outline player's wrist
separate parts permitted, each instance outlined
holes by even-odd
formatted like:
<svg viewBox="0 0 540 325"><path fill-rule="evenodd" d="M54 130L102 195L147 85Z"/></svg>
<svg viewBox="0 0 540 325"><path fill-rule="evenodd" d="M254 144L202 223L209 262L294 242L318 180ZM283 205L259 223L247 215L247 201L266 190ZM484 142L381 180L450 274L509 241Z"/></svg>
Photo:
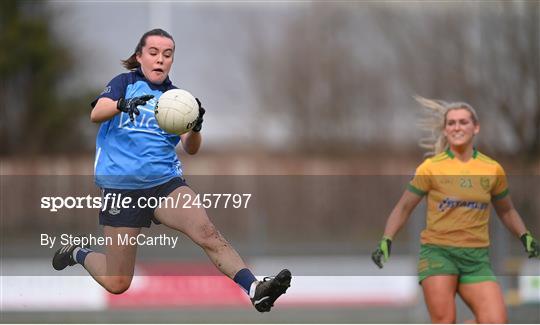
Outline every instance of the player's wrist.
<svg viewBox="0 0 540 325"><path fill-rule="evenodd" d="M538 257L540 254L540 246L536 240L529 231L527 231L519 237L525 249L525 252L528 253L529 257L530 258L534 257Z"/></svg>
<svg viewBox="0 0 540 325"><path fill-rule="evenodd" d="M200 133L202 129L202 123L200 124L195 125L191 131L195 133Z"/></svg>
<svg viewBox="0 0 540 325"><path fill-rule="evenodd" d="M520 234L519 237L519 238L523 238L527 236L527 235L531 236L531 235L530 231L526 230L526 231Z"/></svg>
<svg viewBox="0 0 540 325"><path fill-rule="evenodd" d="M379 246L384 255L385 261L386 262L390 256L392 243L391 237L387 236L383 236L382 240L380 242Z"/></svg>
<svg viewBox="0 0 540 325"><path fill-rule="evenodd" d="M116 103L116 109L121 112L125 112L126 110L126 102L125 98L120 98Z"/></svg>
<svg viewBox="0 0 540 325"><path fill-rule="evenodd" d="M522 234L521 234L519 238L526 250L528 251L530 246L532 241L533 243L534 239L529 231L527 231Z"/></svg>
<svg viewBox="0 0 540 325"><path fill-rule="evenodd" d="M206 110L201 106L201 102L200 102L197 97L196 99L199 106L199 115L196 123L192 130L192 131L197 132L197 133L201 131L203 122L204 121L203 117L205 113Z"/></svg>

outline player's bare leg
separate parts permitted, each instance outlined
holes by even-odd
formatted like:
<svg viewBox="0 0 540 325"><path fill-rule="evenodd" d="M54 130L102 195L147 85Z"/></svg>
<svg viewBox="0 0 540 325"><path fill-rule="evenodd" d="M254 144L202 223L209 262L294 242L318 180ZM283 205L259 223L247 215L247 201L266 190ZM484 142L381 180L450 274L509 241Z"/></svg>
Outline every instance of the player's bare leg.
<svg viewBox="0 0 540 325"><path fill-rule="evenodd" d="M163 224L167 226L183 233L201 247L220 271L232 279L239 270L246 268L246 265L235 249L231 246L219 232L209 219L204 208L199 208L194 206L188 209L181 209L182 203L179 208L171 207L160 207L156 209L154 213L156 218ZM173 191L169 196L174 198L187 196L194 197L196 195L188 186L182 186Z"/></svg>
<svg viewBox="0 0 540 325"><path fill-rule="evenodd" d="M425 301L432 323L443 323L450 324L456 322L456 312L455 297L458 285L458 275L435 275L433 276L429 276L422 281L421 284L423 289Z"/></svg>
<svg viewBox="0 0 540 325"><path fill-rule="evenodd" d="M464 301L471 309L475 316L476 323L484 323L501 324L507 322L507 314L501 289L498 283L494 281L487 281L476 283L460 284L458 288L458 292Z"/></svg>
<svg viewBox="0 0 540 325"><path fill-rule="evenodd" d="M161 207L154 210L155 217L162 223L185 234L203 249L217 268L224 274L238 283L248 293L255 308L261 312L270 311L276 299L285 293L291 282L291 272L285 269L272 278L265 278L263 282L258 282L234 248L224 238L209 219L204 208L193 207L189 209L183 209L179 207ZM174 191L168 196L174 198L187 196L195 197L195 193L188 186L181 186Z"/></svg>
<svg viewBox="0 0 540 325"><path fill-rule="evenodd" d="M137 249L137 245L121 245L118 236L128 235L130 237L136 237L140 232L141 228L116 227L104 226L104 235L111 238L112 245L106 246L106 254L92 252L87 256L84 266L97 282L101 285L108 291L115 294L119 294L125 292L130 286L133 276Z"/></svg>
<svg viewBox="0 0 540 325"><path fill-rule="evenodd" d="M105 250L105 254L92 251L87 254L83 262L86 269L95 280L108 291L115 294L119 294L125 292L129 287L131 283L133 275L137 249L137 245L121 245L118 239L121 236L136 237L140 232L140 228L116 227L104 226L104 236L111 239L111 244L106 246ZM66 246L57 251L53 259L53 265L57 270L61 270L69 265L73 265L77 263L71 254L76 247L72 246Z"/></svg>

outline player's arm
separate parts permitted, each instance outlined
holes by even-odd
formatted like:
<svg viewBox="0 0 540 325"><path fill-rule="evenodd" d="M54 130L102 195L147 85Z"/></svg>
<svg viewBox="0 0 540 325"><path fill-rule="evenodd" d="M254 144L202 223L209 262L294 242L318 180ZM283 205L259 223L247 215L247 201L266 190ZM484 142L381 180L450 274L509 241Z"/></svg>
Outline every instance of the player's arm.
<svg viewBox="0 0 540 325"><path fill-rule="evenodd" d="M392 240L406 222L414 209L422 199L423 196L413 193L408 190L406 190L388 217L385 228L383 237L377 248L372 254L372 259L379 268L383 268L383 263L387 262L390 255Z"/></svg>
<svg viewBox="0 0 540 325"><path fill-rule="evenodd" d="M392 238L396 235L406 222L412 213L414 209L419 203L422 200L423 196L418 195L407 190L406 190L392 211L387 220L384 232L384 236Z"/></svg>
<svg viewBox="0 0 540 325"><path fill-rule="evenodd" d="M142 96L134 97L129 99L121 98L117 101L104 97L99 99L93 109L91 113L91 121L97 123L105 121L111 119L112 117L120 112L124 112L128 114L132 123L134 120L134 116L141 114L137 106L142 106L146 104L146 102L154 97L153 95L144 95Z"/></svg>
<svg viewBox="0 0 540 325"><path fill-rule="evenodd" d="M519 214L515 208L511 199L509 195L507 195L503 198L493 202L494 207L498 216L505 226L517 237L519 237L526 232L526 228Z"/></svg>
<svg viewBox="0 0 540 325"><path fill-rule="evenodd" d="M117 108L117 101L113 101L113 100L109 98L104 97L99 99L94 107L91 112L90 118L93 123L100 123L106 121L110 119L120 112Z"/></svg>
<svg viewBox="0 0 540 325"><path fill-rule="evenodd" d="M202 138L200 132L196 132L192 130L180 136L181 138L182 146L185 152L191 155L196 154L198 151L200 147L202 140Z"/></svg>
<svg viewBox="0 0 540 325"><path fill-rule="evenodd" d="M494 207L498 216L504 225L517 237L521 240L529 257L538 257L540 253L540 248L537 242L527 230L521 217L515 208L509 195L506 196L493 202Z"/></svg>
<svg viewBox="0 0 540 325"><path fill-rule="evenodd" d="M202 106L200 99L196 98L199 108L199 114L196 122L192 130L180 136L183 148L185 152L192 155L197 153L201 145L202 139L200 132L202 128L203 121L203 117L206 110Z"/></svg>

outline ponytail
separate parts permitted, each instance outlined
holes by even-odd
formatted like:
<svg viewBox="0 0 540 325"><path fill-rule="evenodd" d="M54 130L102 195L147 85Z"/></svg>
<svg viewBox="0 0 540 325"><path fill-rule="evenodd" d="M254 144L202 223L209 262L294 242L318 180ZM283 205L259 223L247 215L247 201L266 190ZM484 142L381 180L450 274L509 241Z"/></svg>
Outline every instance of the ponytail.
<svg viewBox="0 0 540 325"><path fill-rule="evenodd" d="M133 53L128 59L120 61L122 62L122 66L128 70L133 70L139 67L140 65L136 58L137 54L138 53Z"/></svg>

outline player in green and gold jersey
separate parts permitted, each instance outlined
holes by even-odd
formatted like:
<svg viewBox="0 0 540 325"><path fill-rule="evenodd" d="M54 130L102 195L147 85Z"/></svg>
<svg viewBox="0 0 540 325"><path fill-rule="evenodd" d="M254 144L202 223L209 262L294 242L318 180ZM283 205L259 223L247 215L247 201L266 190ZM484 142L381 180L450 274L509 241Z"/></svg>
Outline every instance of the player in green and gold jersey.
<svg viewBox="0 0 540 325"><path fill-rule="evenodd" d="M421 246L418 272L428 310L433 323L456 323L455 294L459 294L475 315L475 321L481 323L505 323L507 319L502 292L492 270L488 249L490 243L488 228L490 202L494 206L497 214L507 228L522 241L529 257L538 257L540 249L536 241L527 230L520 216L513 206L509 193L505 172L497 162L476 150L473 145L473 140L480 130L477 114L471 106L465 103L449 103L416 97L421 104L435 112L441 123L433 126L433 131L441 131L433 148L434 156L426 160L417 168L415 176L387 220L383 238L372 256L374 262L381 268L389 258L392 239L404 224L423 197L427 196L427 218L426 227L421 234Z"/></svg>

